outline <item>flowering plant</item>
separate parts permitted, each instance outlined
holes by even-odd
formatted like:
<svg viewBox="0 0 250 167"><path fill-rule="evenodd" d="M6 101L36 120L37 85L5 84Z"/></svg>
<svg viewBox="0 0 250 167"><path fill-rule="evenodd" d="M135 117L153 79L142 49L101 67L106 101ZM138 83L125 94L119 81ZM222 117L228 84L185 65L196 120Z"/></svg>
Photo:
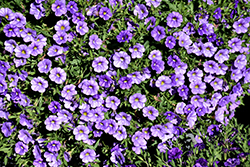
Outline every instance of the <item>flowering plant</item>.
<svg viewBox="0 0 250 167"><path fill-rule="evenodd" d="M227 2L209 0L197 1L147 0L143 1L117 0L97 1L39 0L11 1L3 0L0 9L0 45L1 49L0 56L0 121L1 125L0 160L5 164L42 167L49 166L204 166L233 166L250 164L249 132L235 122L234 112L243 102L243 97L250 94L249 41L250 3L246 0L238 0ZM192 142L188 141L191 135Z"/></svg>

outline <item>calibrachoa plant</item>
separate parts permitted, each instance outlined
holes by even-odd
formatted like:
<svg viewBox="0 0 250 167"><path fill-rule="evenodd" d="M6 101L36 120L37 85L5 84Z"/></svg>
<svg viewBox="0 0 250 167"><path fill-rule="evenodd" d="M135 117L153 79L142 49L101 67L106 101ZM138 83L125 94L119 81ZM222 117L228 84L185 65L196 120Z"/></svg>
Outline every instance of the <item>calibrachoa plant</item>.
<svg viewBox="0 0 250 167"><path fill-rule="evenodd" d="M104 1L84 0L73 1L63 0L40 0L10 1L4 0L0 5L0 126L0 165L45 167L70 166L122 166L126 167L139 166L190 166L194 167L219 166L250 166L250 131L237 124L234 117L235 110L243 103L243 97L250 94L250 81L249 52L250 38L250 4L248 0L223 1L207 0L190 0L186 1L176 0L108 0Z"/></svg>

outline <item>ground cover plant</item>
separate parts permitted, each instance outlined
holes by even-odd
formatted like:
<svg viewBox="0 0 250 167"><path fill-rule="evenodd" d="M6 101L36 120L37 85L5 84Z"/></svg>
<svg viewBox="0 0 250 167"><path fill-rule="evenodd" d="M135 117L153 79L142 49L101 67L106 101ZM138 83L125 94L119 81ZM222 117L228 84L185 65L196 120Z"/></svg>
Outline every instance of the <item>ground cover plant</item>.
<svg viewBox="0 0 250 167"><path fill-rule="evenodd" d="M186 1L180 0L124 0L90 1L78 0L74 1L58 0L16 0L12 1L2 0L0 4L0 115L0 165L19 166L53 167L62 166L122 166L126 167L141 166L193 166L198 167L215 166L250 166L250 129L237 123L234 115L236 108L243 104L243 97L250 94L249 41L250 3L246 0L225 1L219 0Z"/></svg>

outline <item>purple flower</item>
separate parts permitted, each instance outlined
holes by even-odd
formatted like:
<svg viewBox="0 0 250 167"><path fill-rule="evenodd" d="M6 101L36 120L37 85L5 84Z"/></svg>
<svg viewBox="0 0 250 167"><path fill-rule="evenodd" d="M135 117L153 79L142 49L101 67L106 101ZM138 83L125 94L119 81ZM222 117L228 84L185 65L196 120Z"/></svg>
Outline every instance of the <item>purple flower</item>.
<svg viewBox="0 0 250 167"><path fill-rule="evenodd" d="M155 59L153 59L151 63L151 68L156 71L157 74L159 74L164 71L165 67L164 64L165 66L165 62L161 60Z"/></svg>
<svg viewBox="0 0 250 167"><path fill-rule="evenodd" d="M166 38L165 45L165 46L169 48L169 49L173 49L176 44L176 40L175 37L171 36L169 36Z"/></svg>
<svg viewBox="0 0 250 167"><path fill-rule="evenodd" d="M100 56L100 57L95 58L93 62L92 61L92 66L94 69L94 71L99 73L102 72L106 71L108 68L108 63L109 63L107 59L104 57Z"/></svg>
<svg viewBox="0 0 250 167"><path fill-rule="evenodd" d="M54 39L56 43L60 45L66 43L67 41L67 36L66 32L61 31L57 31L56 34L53 35L53 39Z"/></svg>
<svg viewBox="0 0 250 167"><path fill-rule="evenodd" d="M229 58L229 51L226 49L222 49L220 50L216 53L214 57L219 63L223 63L223 62L228 60Z"/></svg>
<svg viewBox="0 0 250 167"><path fill-rule="evenodd" d="M175 74L185 74L186 72L187 67L188 67L186 63L182 62L181 62L173 69L175 70Z"/></svg>
<svg viewBox="0 0 250 167"><path fill-rule="evenodd" d="M56 16L60 16L64 14L66 14L67 10L64 2L60 0L56 0L54 4L52 4L51 9L52 7L52 11L54 11Z"/></svg>
<svg viewBox="0 0 250 167"><path fill-rule="evenodd" d="M189 36L185 34L183 34L179 36L179 43L178 41L179 46L187 48L192 44L192 41L191 41Z"/></svg>
<svg viewBox="0 0 250 167"><path fill-rule="evenodd" d="M78 22L76 26L76 30L79 34L80 32L80 35L82 35L86 34L89 30L89 29L86 22L82 21L83 22Z"/></svg>
<svg viewBox="0 0 250 167"><path fill-rule="evenodd" d="M232 48L230 51L232 53L234 53L240 51L242 48L241 43L242 45L243 40L241 40L238 38L232 38L232 39L228 41L228 46Z"/></svg>
<svg viewBox="0 0 250 167"><path fill-rule="evenodd" d="M165 28L161 26L160 27L159 25L155 27L151 32L151 36L157 41L162 41L160 40L166 37Z"/></svg>
<svg viewBox="0 0 250 167"><path fill-rule="evenodd" d="M76 24L80 22L82 22L86 19L85 18L82 13L74 13L72 18L72 22Z"/></svg>
<svg viewBox="0 0 250 167"><path fill-rule="evenodd" d="M34 56L36 56L43 53L43 47L40 42L32 42L28 47L30 50L30 54Z"/></svg>
<svg viewBox="0 0 250 167"><path fill-rule="evenodd" d="M87 95L91 95L92 96L98 93L99 87L97 82L93 80L85 80L87 79L83 80L81 84L77 85L80 86L78 87L82 89L81 92Z"/></svg>
<svg viewBox="0 0 250 167"><path fill-rule="evenodd" d="M18 27L22 27L26 25L26 17L22 16L24 15L18 12L13 14L15 15L14 19L9 23L12 24Z"/></svg>
<svg viewBox="0 0 250 167"><path fill-rule="evenodd" d="M116 114L115 119L119 122L116 124L123 126L129 126L130 124L130 122L132 118L129 114L124 113L126 112L121 112L118 114Z"/></svg>
<svg viewBox="0 0 250 167"><path fill-rule="evenodd" d="M16 26L12 24L9 24L5 25L3 30L6 36L9 37L15 37L16 35L15 31L13 30L17 27Z"/></svg>
<svg viewBox="0 0 250 167"><path fill-rule="evenodd" d="M28 150L28 145L26 145L22 142L20 141L16 143L15 146L15 151L17 154L24 155Z"/></svg>
<svg viewBox="0 0 250 167"><path fill-rule="evenodd" d="M204 159L204 158L200 158L195 161L195 165L193 166L198 167L208 167L207 164L207 160Z"/></svg>
<svg viewBox="0 0 250 167"><path fill-rule="evenodd" d="M14 130L14 129L11 128L11 124L12 126L11 122L4 122L2 125L1 130L5 137L9 137Z"/></svg>
<svg viewBox="0 0 250 167"><path fill-rule="evenodd" d="M132 137L131 139L134 145L137 146L143 146L147 144L146 140L143 138L143 133L139 131L135 132L135 133Z"/></svg>
<svg viewBox="0 0 250 167"><path fill-rule="evenodd" d="M126 128L122 126L119 126L116 131L113 135L118 141L122 141L122 140L127 138Z"/></svg>
<svg viewBox="0 0 250 167"><path fill-rule="evenodd" d="M102 41L99 37L98 39L98 35L94 34L92 34L89 38L89 45L92 49L95 48L96 50L100 49L102 42Z"/></svg>
<svg viewBox="0 0 250 167"><path fill-rule="evenodd" d="M26 144L30 144L28 143L33 141L32 137L28 131L23 129L22 129L19 131L18 138Z"/></svg>
<svg viewBox="0 0 250 167"><path fill-rule="evenodd" d="M181 62L181 59L176 55L172 56L171 54L168 58L167 64L172 67L174 68L178 66Z"/></svg>
<svg viewBox="0 0 250 167"><path fill-rule="evenodd" d="M37 64L39 72L42 73L48 73L50 71L52 64L52 62L48 59L44 59Z"/></svg>
<svg viewBox="0 0 250 167"><path fill-rule="evenodd" d="M190 83L191 92L194 94L204 94L205 93L206 85L205 83L199 80L197 80L195 81Z"/></svg>
<svg viewBox="0 0 250 167"><path fill-rule="evenodd" d="M113 82L113 81L109 76L105 75L100 75L102 76L99 76L98 80L99 78L99 84L100 86L105 88L109 88Z"/></svg>
<svg viewBox="0 0 250 167"><path fill-rule="evenodd" d="M116 164L123 164L125 161L125 159L122 153L120 152L122 151L115 150L117 151L113 151L111 154L111 158L110 156L111 163L112 162ZM128 167L127 164L126 167Z"/></svg>
<svg viewBox="0 0 250 167"><path fill-rule="evenodd" d="M48 151L49 150L51 152L58 152L60 149L61 143L59 141L55 140L52 141L47 144Z"/></svg>
<svg viewBox="0 0 250 167"><path fill-rule="evenodd" d="M143 54L144 51L145 53L145 49L144 46L138 43L132 47L129 48L129 51L133 54L131 56L133 59L138 58L142 58Z"/></svg>
<svg viewBox="0 0 250 167"><path fill-rule="evenodd" d="M175 147L169 150L168 151L168 158L172 160L173 159L177 159L181 158L182 152L183 154L182 150L181 150L177 147Z"/></svg>
<svg viewBox="0 0 250 167"><path fill-rule="evenodd" d="M142 19L148 15L148 11L145 5L143 4L137 4L135 7L134 11L133 12L136 17L137 15L139 19Z"/></svg>
<svg viewBox="0 0 250 167"><path fill-rule="evenodd" d="M227 166L231 167L235 167L239 165L240 165L240 159L238 158L228 158L226 162L224 162L224 165Z"/></svg>
<svg viewBox="0 0 250 167"><path fill-rule="evenodd" d="M159 5L160 5L161 1L162 0L144 0L146 1L146 5L150 7L151 7L152 4L156 9Z"/></svg>
<svg viewBox="0 0 250 167"><path fill-rule="evenodd" d="M73 131L74 136L75 134L75 138L77 141L86 140L88 137L88 135L90 131L89 131L88 127L87 127L83 125L81 125L77 126Z"/></svg>
<svg viewBox="0 0 250 167"><path fill-rule="evenodd" d="M184 32L188 35L195 34L195 29L193 24L189 22L188 22L184 28L183 29Z"/></svg>
<svg viewBox="0 0 250 167"><path fill-rule="evenodd" d="M217 69L218 71L218 65L215 61L211 60L208 60L210 61L206 61L203 65L204 67L204 71L207 73L213 74L216 73Z"/></svg>
<svg viewBox="0 0 250 167"><path fill-rule="evenodd" d="M210 125L207 129L207 131L209 135L209 136L213 136L219 133L219 126L217 125Z"/></svg>
<svg viewBox="0 0 250 167"><path fill-rule="evenodd" d="M61 109L61 104L60 103L56 101L53 101L49 104L48 108L52 113L56 113L60 111Z"/></svg>
<svg viewBox="0 0 250 167"><path fill-rule="evenodd" d="M178 104L177 102L176 109L176 113L180 114L184 114L184 111L183 111L186 105L184 102L179 102Z"/></svg>
<svg viewBox="0 0 250 167"><path fill-rule="evenodd" d="M127 69L128 67L129 62L130 64L131 59L129 55L125 52L123 51L118 52L120 53L116 52L115 53L113 56L113 63L115 67L123 69Z"/></svg>
<svg viewBox="0 0 250 167"><path fill-rule="evenodd" d="M172 83L170 82L172 82L170 78L167 76L161 75L163 76L160 76L157 80L155 84L156 84L156 88L157 86L162 92L168 90L166 89L170 89L172 87Z"/></svg>
<svg viewBox="0 0 250 167"><path fill-rule="evenodd" d="M48 49L48 53L47 53L49 57L53 57L59 55L63 53L63 47L61 47L57 45L53 45Z"/></svg>
<svg viewBox="0 0 250 167"><path fill-rule="evenodd" d="M140 84L143 80L143 79L140 72L136 71L137 72L134 72L130 74L126 75L130 78L132 78L132 84L136 83L134 84Z"/></svg>
<svg viewBox="0 0 250 167"><path fill-rule="evenodd" d="M47 166L45 161L44 163L43 160L40 156L40 158L38 158L33 161L33 165L36 167L46 167Z"/></svg>
<svg viewBox="0 0 250 167"><path fill-rule="evenodd" d="M144 24L147 25L148 23L149 22L150 22L149 26L147 28L148 31L151 27L153 28L155 26L156 18L153 16L146 18Z"/></svg>
<svg viewBox="0 0 250 167"><path fill-rule="evenodd" d="M216 78L215 80L210 83L210 84L214 89L214 91L221 90L222 90L223 83L223 79Z"/></svg>
<svg viewBox="0 0 250 167"><path fill-rule="evenodd" d="M11 21L15 18L15 14L13 13L11 9L7 8L1 8L0 11L0 16L3 17L9 21Z"/></svg>
<svg viewBox="0 0 250 167"><path fill-rule="evenodd" d="M69 1L67 5L67 10L72 14L73 14L78 11L77 3L73 1Z"/></svg>
<svg viewBox="0 0 250 167"><path fill-rule="evenodd" d="M167 17L167 25L172 28L176 28L180 26L183 20L183 19L181 14L177 12L174 12L170 13Z"/></svg>
<svg viewBox="0 0 250 167"><path fill-rule="evenodd" d="M132 38L132 33L129 32L129 30L122 30L116 37L118 42L120 43L123 42L127 41L128 43Z"/></svg>
<svg viewBox="0 0 250 167"><path fill-rule="evenodd" d="M46 16L45 15L45 10L42 4L38 4L33 2L33 3L30 4L30 9L29 13L32 15L34 15L34 17L38 20L42 17Z"/></svg>
<svg viewBox="0 0 250 167"><path fill-rule="evenodd" d="M29 47L27 45L21 44L22 45L18 45L15 49L15 56L19 58L25 58L25 59L30 57L30 53L31 51Z"/></svg>
<svg viewBox="0 0 250 167"><path fill-rule="evenodd" d="M216 51L217 49L217 47L214 47L212 43L210 42L206 42L205 44L201 45L203 55L206 57L212 57Z"/></svg>
<svg viewBox="0 0 250 167"><path fill-rule="evenodd" d="M70 24L68 20L59 20L54 27L56 31L68 32L66 31L70 30Z"/></svg>
<svg viewBox="0 0 250 167"><path fill-rule="evenodd" d="M44 158L45 157L47 162L53 162L51 161L55 162L57 158L58 154L59 153L51 152L47 152L47 150L44 154Z"/></svg>
<svg viewBox="0 0 250 167"><path fill-rule="evenodd" d="M48 82L44 79L41 77L36 77L38 78L33 78L31 82L31 88L33 91L37 91L41 93L44 93L46 89L48 86Z"/></svg>
<svg viewBox="0 0 250 167"><path fill-rule="evenodd" d="M239 54L234 62L234 66L239 69L243 69L246 65L247 63L246 56L244 54L240 54L240 56Z"/></svg>
<svg viewBox="0 0 250 167"><path fill-rule="evenodd" d="M86 163L93 162L96 158L96 154L94 150L90 149L85 149L84 151L80 153L80 157L82 160L82 162Z"/></svg>
<svg viewBox="0 0 250 167"><path fill-rule="evenodd" d="M62 97L63 97L68 100L71 100L73 96L77 94L77 91L75 89L75 85L71 84L69 85L64 86L64 87L61 93Z"/></svg>
<svg viewBox="0 0 250 167"><path fill-rule="evenodd" d="M106 123L107 125L105 131L104 129L105 133L111 134L109 135L113 135L116 131L118 127L118 126L115 120L111 119L109 119L109 121L108 119Z"/></svg>
<svg viewBox="0 0 250 167"><path fill-rule="evenodd" d="M156 118L159 114L158 110L156 109L152 106L146 106L148 107L144 107L143 110L143 115L144 117L148 117L151 121L155 120Z"/></svg>
<svg viewBox="0 0 250 167"><path fill-rule="evenodd" d="M51 81L53 81L58 84L62 84L66 79L66 74L64 70L59 67L55 67L57 68L53 68L50 72L49 79L50 77Z"/></svg>
<svg viewBox="0 0 250 167"><path fill-rule="evenodd" d="M109 8L107 7L102 7L99 12L99 16L105 20L107 20L112 17L112 14Z"/></svg>
<svg viewBox="0 0 250 167"><path fill-rule="evenodd" d="M110 109L116 110L120 103L120 100L115 96L109 96L106 98L105 105L107 108L112 108Z"/></svg>
<svg viewBox="0 0 250 167"><path fill-rule="evenodd" d="M11 53L13 53L13 52L17 45L16 41L12 39L8 39L10 40L6 40L4 43L5 47L5 50Z"/></svg>
<svg viewBox="0 0 250 167"><path fill-rule="evenodd" d="M146 100L147 102L146 96L139 93L137 93L133 94L131 97L130 95L129 101L133 109L139 109L137 108L142 109L145 105Z"/></svg>
<svg viewBox="0 0 250 167"><path fill-rule="evenodd" d="M162 60L162 55L161 57L162 53L158 50L154 50L152 51L151 51L148 57L150 60L156 59L161 60Z"/></svg>
<svg viewBox="0 0 250 167"><path fill-rule="evenodd" d="M233 27L235 30L237 34L246 33L248 29L249 25L249 21L248 21L244 18L240 18L238 21L234 22Z"/></svg>
<svg viewBox="0 0 250 167"><path fill-rule="evenodd" d="M51 115L45 120L44 124L45 122L46 128L46 129L50 131L54 130L55 131L59 129L60 129L61 120L56 116L55 115Z"/></svg>

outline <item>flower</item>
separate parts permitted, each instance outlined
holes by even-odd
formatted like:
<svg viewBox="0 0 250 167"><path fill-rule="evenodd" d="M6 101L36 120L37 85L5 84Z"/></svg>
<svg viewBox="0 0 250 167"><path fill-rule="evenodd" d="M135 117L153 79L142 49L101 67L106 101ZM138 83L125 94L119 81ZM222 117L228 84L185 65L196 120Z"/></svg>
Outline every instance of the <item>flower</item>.
<svg viewBox="0 0 250 167"><path fill-rule="evenodd" d="M161 26L160 27L159 25L155 27L151 32L151 36L157 41L162 41L160 40L166 37L165 28Z"/></svg>
<svg viewBox="0 0 250 167"><path fill-rule="evenodd" d="M50 77L51 81L53 81L58 84L62 84L66 79L66 74L64 70L59 67L55 67L57 68L53 68L50 72L49 79Z"/></svg>
<svg viewBox="0 0 250 167"><path fill-rule="evenodd" d="M18 27L22 27L26 25L26 17L22 16L24 15L18 12L14 13L14 19L9 23L12 24Z"/></svg>
<svg viewBox="0 0 250 167"><path fill-rule="evenodd" d="M110 156L111 163L112 162L116 164L119 164L117 163L122 164L125 162L125 159L122 153L120 152L122 151L115 150L117 151L113 151L111 154L111 158Z"/></svg>
<svg viewBox="0 0 250 167"><path fill-rule="evenodd" d="M203 54L205 57L212 57L216 51L217 49L217 47L214 47L212 43L211 42L207 42L201 46Z"/></svg>
<svg viewBox="0 0 250 167"><path fill-rule="evenodd" d="M183 20L182 15L180 13L176 12L173 11L173 12L168 15L167 18L167 25L172 28L176 28L180 26Z"/></svg>
<svg viewBox="0 0 250 167"><path fill-rule="evenodd" d="M108 108L112 108L110 109L116 110L120 103L120 100L115 96L108 96L105 101L105 106Z"/></svg>
<svg viewBox="0 0 250 167"><path fill-rule="evenodd" d="M161 60L162 60L162 55L161 57L162 53L158 50L154 50L152 51L151 51L148 57L150 60L156 59Z"/></svg>
<svg viewBox="0 0 250 167"><path fill-rule="evenodd" d="M33 165L36 167L46 167L47 166L45 161L44 163L43 160L40 156L40 158L38 158L33 161Z"/></svg>
<svg viewBox="0 0 250 167"><path fill-rule="evenodd" d="M56 31L68 32L66 31L70 30L70 24L68 20L59 20L54 27Z"/></svg>
<svg viewBox="0 0 250 167"><path fill-rule="evenodd" d="M147 28L148 31L151 27L153 28L155 26L156 18L153 16L146 18L144 24L147 25L148 23L149 22L150 22L149 26Z"/></svg>
<svg viewBox="0 0 250 167"><path fill-rule="evenodd" d="M116 131L113 135L118 141L122 141L122 140L127 138L126 128L122 126L119 126Z"/></svg>
<svg viewBox="0 0 250 167"><path fill-rule="evenodd" d="M77 13L74 13L72 18L72 22L76 24L80 22L82 22L86 19L85 18L81 12Z"/></svg>
<svg viewBox="0 0 250 167"><path fill-rule="evenodd" d="M30 50L30 54L34 56L36 56L43 53L43 45L39 42L32 42L28 47Z"/></svg>
<svg viewBox="0 0 250 167"><path fill-rule="evenodd" d="M209 136L213 136L219 133L219 126L217 125L212 125L214 124L210 125L207 129L207 133L208 131Z"/></svg>
<svg viewBox="0 0 250 167"><path fill-rule="evenodd" d="M228 158L226 162L224 162L224 165L227 166L231 167L235 167L239 165L240 165L240 159L238 158Z"/></svg>
<svg viewBox="0 0 250 167"><path fill-rule="evenodd" d="M239 54L234 62L234 66L239 69L243 69L246 65L247 63L246 56L244 54L240 54L240 56Z"/></svg>
<svg viewBox="0 0 250 167"><path fill-rule="evenodd" d="M144 0L146 1L146 5L151 7L152 4L156 9L160 4L161 2L161 0Z"/></svg>
<svg viewBox="0 0 250 167"><path fill-rule="evenodd" d="M44 79L41 77L36 77L38 78L33 78L31 81L31 88L33 91L37 91L41 93L44 93L46 89L48 86L48 82Z"/></svg>
<svg viewBox="0 0 250 167"><path fill-rule="evenodd" d="M64 86L63 90L61 92L62 97L63 97L68 100L71 100L73 96L77 94L77 91L75 89L75 85L71 84L69 85Z"/></svg>
<svg viewBox="0 0 250 167"><path fill-rule="evenodd" d="M98 35L94 34L92 34L89 38L89 45L92 49L95 48L96 50L100 49L102 42L102 41L99 37L98 39Z"/></svg>
<svg viewBox="0 0 250 167"><path fill-rule="evenodd" d="M51 152L58 152L60 149L61 143L59 141L55 140L52 141L47 144L48 151L49 150Z"/></svg>
<svg viewBox="0 0 250 167"><path fill-rule="evenodd" d="M97 82L93 80L86 80L86 79L82 81L81 84L78 85L78 87L82 89L81 92L87 95L91 95L92 96L98 93L99 87Z"/></svg>
<svg viewBox="0 0 250 167"><path fill-rule="evenodd" d="M51 7L52 9L52 11L54 11L56 16L60 16L64 14L66 14L67 10L64 2L60 0L56 0L55 3L53 3Z"/></svg>
<svg viewBox="0 0 250 167"><path fill-rule="evenodd" d="M182 149L181 151L178 147L174 147L174 148L168 150L168 158L172 160L172 159L176 159L181 158L182 152L183 154Z"/></svg>
<svg viewBox="0 0 250 167"><path fill-rule="evenodd" d="M244 18L240 18L238 21L234 22L233 27L235 30L237 34L246 33L248 29L249 25L249 21L248 21Z"/></svg>
<svg viewBox="0 0 250 167"><path fill-rule="evenodd" d="M158 110L156 109L152 106L146 106L148 107L144 107L143 110L143 115L144 117L148 117L151 121L155 120L156 118L159 114Z"/></svg>
<svg viewBox="0 0 250 167"><path fill-rule="evenodd" d="M145 49L143 45L138 43L132 47L129 48L129 51L132 53L131 56L133 59L138 58L142 58L143 54L144 51L145 53Z"/></svg>
<svg viewBox="0 0 250 167"><path fill-rule="evenodd" d="M49 47L48 52L49 53L47 53L49 57L53 57L59 55L63 53L63 47L61 47L57 45L51 45L53 46Z"/></svg>
<svg viewBox="0 0 250 167"><path fill-rule="evenodd" d="M62 31L57 31L56 34L53 35L53 39L54 39L56 43L60 45L63 44L67 42L67 36L66 32Z"/></svg>
<svg viewBox="0 0 250 167"><path fill-rule="evenodd" d="M223 63L225 61L229 60L229 50L227 49L222 49L220 50L216 53L214 57L219 63Z"/></svg>
<svg viewBox="0 0 250 167"><path fill-rule="evenodd" d="M14 12L12 12L12 10L8 8L1 8L0 11L0 16L3 17L9 21L12 21L15 17Z"/></svg>
<svg viewBox="0 0 250 167"><path fill-rule="evenodd" d="M126 112L121 112L118 114L116 114L115 119L119 122L116 124L123 126L129 126L130 124L130 122L132 118L129 114L124 113Z"/></svg>
<svg viewBox="0 0 250 167"><path fill-rule="evenodd" d="M127 41L128 43L132 38L132 33L129 32L129 30L122 30L116 37L118 42L120 43L123 42Z"/></svg>
<svg viewBox="0 0 250 167"><path fill-rule="evenodd" d="M94 68L94 71L99 73L102 72L106 71L108 68L108 63L109 63L107 59L104 57L100 56L100 57L95 58L92 63L92 67Z"/></svg>
<svg viewBox="0 0 250 167"><path fill-rule="evenodd" d="M196 160L195 163L195 167L208 167L207 164L208 163L207 160L204 159L204 158L200 158Z"/></svg>
<svg viewBox="0 0 250 167"><path fill-rule="evenodd" d="M32 137L28 131L23 129L22 128L19 132L18 136L19 140L23 141L25 144L30 144L28 143L33 141Z"/></svg>
<svg viewBox="0 0 250 167"><path fill-rule="evenodd" d="M107 20L112 17L112 14L109 8L107 7L102 7L99 12L99 16L105 20Z"/></svg>
<svg viewBox="0 0 250 167"><path fill-rule="evenodd" d="M88 128L89 127L87 127L83 125L81 125L77 126L73 131L74 136L75 134L75 139L79 141L84 140L86 140L88 137L89 132L90 132Z"/></svg>
<svg viewBox="0 0 250 167"><path fill-rule="evenodd" d="M176 44L176 40L175 37L171 36L169 36L166 38L165 45L165 46L169 48L169 49L173 49Z"/></svg>
<svg viewBox="0 0 250 167"><path fill-rule="evenodd" d="M46 129L50 131L54 130L55 131L59 129L60 129L61 120L56 116L55 115L51 115L45 120L44 124L45 122L46 128Z"/></svg>
<svg viewBox="0 0 250 167"><path fill-rule="evenodd" d="M86 22L82 21L83 22L78 22L76 26L76 30L79 34L80 32L80 35L82 35L86 34L89 30L89 29Z"/></svg>
<svg viewBox="0 0 250 167"><path fill-rule="evenodd" d="M14 130L14 129L11 128L11 124L12 126L11 122L4 122L2 125L1 130L5 137L9 137Z"/></svg>
<svg viewBox="0 0 250 167"><path fill-rule="evenodd" d="M73 14L78 11L77 3L73 1L69 1L66 7L68 11L72 14Z"/></svg>
<svg viewBox="0 0 250 167"><path fill-rule="evenodd" d="M139 109L137 108L142 109L145 105L146 100L147 102L146 96L139 93L137 93L133 94L131 97L130 95L129 101L133 109Z"/></svg>
<svg viewBox="0 0 250 167"><path fill-rule="evenodd" d="M30 53L31 51L29 47L27 45L21 44L22 45L18 45L15 49L15 56L19 58L25 58L25 59L30 57Z"/></svg>
<svg viewBox="0 0 250 167"><path fill-rule="evenodd" d="M157 74L159 74L164 71L165 68L164 64L165 66L165 62L163 60L153 59L151 63L151 68L156 71Z"/></svg>
<svg viewBox="0 0 250 167"><path fill-rule="evenodd" d="M15 146L15 151L17 154L24 155L28 150L28 145L26 145L22 142L20 141L16 143Z"/></svg>
<svg viewBox="0 0 250 167"><path fill-rule="evenodd" d="M223 79L221 79L217 78L209 84L213 87L214 91L221 90L222 90L223 83Z"/></svg>
<svg viewBox="0 0 250 167"><path fill-rule="evenodd" d="M30 4L30 11L29 12L32 16L33 14L36 19L37 20L41 19L40 18L45 16L45 10L42 4L38 4L33 2L33 3Z"/></svg>
<svg viewBox="0 0 250 167"><path fill-rule="evenodd" d="M52 62L48 59L44 59L37 64L39 72L42 73L48 73L50 71L52 64Z"/></svg>
<svg viewBox="0 0 250 167"><path fill-rule="evenodd" d="M161 75L163 76L160 76L157 80L155 84L156 84L156 88L157 86L162 92L168 90L166 89L170 89L172 86L171 82L172 82L170 78L167 76Z"/></svg>
<svg viewBox="0 0 250 167"><path fill-rule="evenodd" d="M145 5L143 4L137 4L135 7L134 11L133 12L136 17L137 15L139 19L142 19L148 15L148 11Z"/></svg>
<svg viewBox="0 0 250 167"><path fill-rule="evenodd" d="M16 26L12 24L9 24L5 25L3 30L6 36L9 37L15 37L16 35L15 31L13 30L17 27Z"/></svg>
<svg viewBox="0 0 250 167"><path fill-rule="evenodd" d="M208 60L210 61L206 61L203 65L204 67L204 71L207 73L213 74L216 73L217 69L218 71L218 65L215 61L211 60Z"/></svg>
<svg viewBox="0 0 250 167"><path fill-rule="evenodd" d="M192 128L194 125L197 119L197 116L195 111L192 111L188 114L187 119L189 128Z"/></svg>
<svg viewBox="0 0 250 167"><path fill-rule="evenodd" d="M190 83L191 92L194 94L204 94L205 93L206 85L205 83L199 80L197 80L195 81Z"/></svg>
<svg viewBox="0 0 250 167"><path fill-rule="evenodd" d="M113 65L118 68L125 69L129 68L128 67L129 62L130 64L131 59L129 55L125 52L123 51L119 51L121 52L115 52L115 54L113 56Z"/></svg>
<svg viewBox="0 0 250 167"><path fill-rule="evenodd" d="M81 161L85 163L92 162L96 159L96 154L94 150L90 149L85 149L84 151L80 153L80 158L83 160Z"/></svg>

